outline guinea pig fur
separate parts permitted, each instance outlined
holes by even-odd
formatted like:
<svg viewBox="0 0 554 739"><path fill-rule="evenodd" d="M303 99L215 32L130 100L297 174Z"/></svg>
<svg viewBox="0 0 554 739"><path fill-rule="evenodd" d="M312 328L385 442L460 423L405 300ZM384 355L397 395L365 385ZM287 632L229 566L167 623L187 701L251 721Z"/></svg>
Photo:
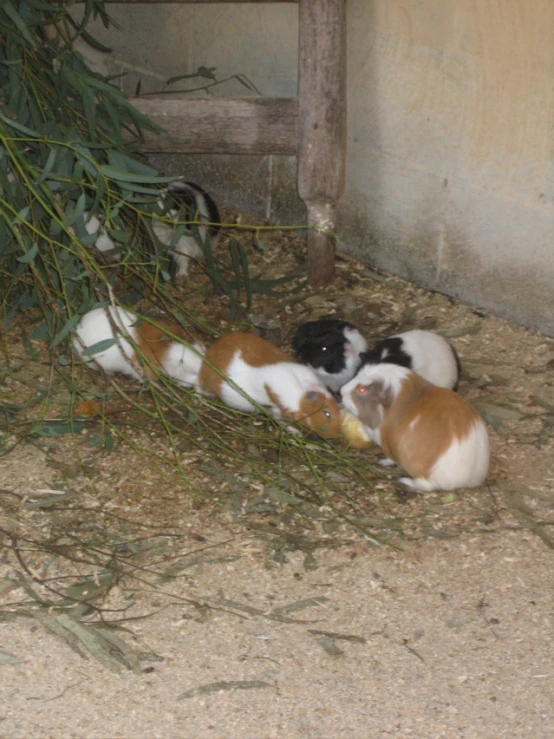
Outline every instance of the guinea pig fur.
<svg viewBox="0 0 554 739"><path fill-rule="evenodd" d="M197 384L204 348L201 344L195 343L192 348L169 337L165 331L180 337L183 333L182 326L162 318L153 319L161 328L144 321L131 312L119 307L108 306L94 309L85 314L76 327L73 339L73 345L76 351L88 365L95 369L102 369L108 373L122 372L142 382L146 377L152 378L155 374L155 367L185 387L192 387ZM102 341L118 337L117 341L106 349L90 354L82 355L85 350Z"/></svg>
<svg viewBox="0 0 554 739"><path fill-rule="evenodd" d="M409 369L393 364L364 365L355 378L341 390L344 407L360 419L368 433L389 458L382 463L397 462L410 476L400 481L418 490L426 491L476 487L483 483L487 475L489 460L489 440L485 424L470 402L455 392L431 384Z"/></svg>
<svg viewBox="0 0 554 739"><path fill-rule="evenodd" d="M411 369L432 384L442 387L456 390L460 379L461 367L459 358L453 347L440 335L426 330L412 330L381 340L372 350L362 353L361 364L393 363Z"/></svg>
<svg viewBox="0 0 554 739"><path fill-rule="evenodd" d="M173 220L197 220L211 225L198 225L198 235L204 244L208 238L212 247L216 246L220 237L220 216L218 208L209 194L198 185L191 182L177 181L169 185L166 192L167 198L170 202L169 209L163 214ZM188 273L190 258L199 259L203 257L203 252L196 239L195 234L191 231L182 235L174 246L171 242L176 227L161 220L153 219L152 223L154 232L160 241L169 247L171 255L176 264L176 282L183 282ZM160 200L159 205L163 210L164 204Z"/></svg>
<svg viewBox="0 0 554 739"><path fill-rule="evenodd" d="M336 392L354 376L361 363L360 354L367 349L367 343L357 328L352 324L346 321L337 319L320 319L303 324L299 327L292 339L292 348L296 360L312 368L329 389Z"/></svg>
<svg viewBox="0 0 554 739"><path fill-rule="evenodd" d="M266 406L275 418L288 419L324 437L337 437L340 432L340 416L337 404L329 391L310 368L296 362L287 354L267 340L250 333L233 332L223 336L208 348L200 373L199 382L199 391L214 394L231 407L248 412L260 411L249 399L261 406ZM235 389L213 367L246 393L246 397Z"/></svg>

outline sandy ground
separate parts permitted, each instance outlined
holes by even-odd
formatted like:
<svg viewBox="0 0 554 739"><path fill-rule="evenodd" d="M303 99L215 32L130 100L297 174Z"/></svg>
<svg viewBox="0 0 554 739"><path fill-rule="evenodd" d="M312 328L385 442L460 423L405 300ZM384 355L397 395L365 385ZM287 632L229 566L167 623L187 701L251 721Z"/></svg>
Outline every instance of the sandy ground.
<svg viewBox="0 0 554 739"><path fill-rule="evenodd" d="M131 625L132 641L143 655L144 673L114 675L96 662L83 660L55 637L35 628L34 634L16 622L1 625L2 643L24 661L3 668L0 692L1 737L192 737L251 738L290 737L437 737L498 738L551 737L554 702L554 620L552 594L552 555L537 538L524 532L499 534L428 542L402 550L347 548L321 556L319 569L306 573L294 555L284 564L267 567L246 552L231 562L205 565L173 591L184 596L217 595L226 611L202 611L177 603L144 622ZM313 603L298 611L285 607L311 598ZM291 618L292 624L275 620L275 614ZM209 686L206 693L198 693L199 686ZM248 548L244 533L239 544Z"/></svg>
<svg viewBox="0 0 554 739"><path fill-rule="evenodd" d="M183 531L186 543L178 576L161 581L146 577L142 587L133 586L133 607L117 632L140 658L139 669L113 672L81 648L81 655L34 619L6 615L26 596L12 573L19 567L9 533L4 535L0 567L0 738L5 739L186 738L259 739L307 737L319 739L390 737L492 739L548 739L554 735L554 634L552 521L554 470L552 433L554 341L392 278L376 283L358 264L360 290L354 289L351 266L339 265L349 290L339 281L335 294L337 314L366 319L383 332L411 318L416 326L434 316L440 328L463 328L454 340L466 372L462 391L493 403L495 429L490 428L493 458L487 487L448 498L425 498L425 508L416 500L403 503L410 515L432 523L412 541L399 537L382 546L344 529L330 533L309 562L304 551L291 547L278 558L269 555L267 543L249 516L192 502L137 471L137 460L121 449L111 457L95 451L94 464L79 455L72 484L81 505L114 507L109 510L159 526L161 532ZM62 490L74 458L69 437L42 446L25 442L0 460L0 524L8 533L19 508L30 490ZM103 606L122 608L130 592L123 580ZM47 556L33 572L44 584L53 565ZM46 529L52 521L38 510L32 524ZM69 514L62 505L54 510L58 529ZM29 564L33 557L19 541L23 558ZM320 314L329 308L311 299ZM121 611L112 611L113 620L122 619Z"/></svg>

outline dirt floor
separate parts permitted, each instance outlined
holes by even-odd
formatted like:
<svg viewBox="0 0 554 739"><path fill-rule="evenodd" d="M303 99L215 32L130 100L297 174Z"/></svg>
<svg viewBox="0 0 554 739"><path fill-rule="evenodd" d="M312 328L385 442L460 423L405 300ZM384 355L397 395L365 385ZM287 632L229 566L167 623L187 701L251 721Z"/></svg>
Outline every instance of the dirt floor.
<svg viewBox="0 0 554 739"><path fill-rule="evenodd" d="M77 433L66 434L67 408L77 408L74 398L43 355L42 343L27 338L34 319L27 315L4 340L7 356L0 366L0 398L5 417L0 464L0 738L68 739L178 737L241 739L402 737L488 739L551 738L554 715L554 609L553 602L554 492L554 340L349 260L339 259L337 281L330 289L314 291L296 281L299 291L279 296L254 295L251 307L230 321L228 300L217 297L198 266L186 286L172 288L175 299L204 316L214 331L248 324L286 349L299 323L330 314L353 321L370 340L415 326L440 331L452 341L463 363L461 392L472 400L489 423L492 457L488 483L478 490L414 495L395 482L400 472L379 467L379 450L355 451L331 444L309 450L288 446L266 420L249 418L242 426L213 409L188 411L201 425L185 425L169 453L167 436L154 418L124 407L104 378L76 366L75 382L95 397L109 397L110 436L102 419L83 413ZM292 234L269 233L248 245L252 271L265 275L303 274L303 243ZM120 388L151 410L131 381L119 380ZM32 402L47 387L50 405ZM125 427L126 442L113 431Z"/></svg>

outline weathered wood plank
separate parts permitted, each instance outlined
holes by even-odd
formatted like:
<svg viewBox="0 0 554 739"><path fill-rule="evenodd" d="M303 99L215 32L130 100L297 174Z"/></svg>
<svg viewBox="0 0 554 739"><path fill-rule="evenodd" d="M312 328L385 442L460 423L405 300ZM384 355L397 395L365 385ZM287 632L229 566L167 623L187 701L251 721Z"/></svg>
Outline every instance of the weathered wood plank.
<svg viewBox="0 0 554 739"><path fill-rule="evenodd" d="M308 225L323 229L328 233L309 230L307 240L309 281L315 285L329 284L333 279L335 272L335 239L331 234L335 232L337 203L344 190L346 134L346 33L345 0L300 0L299 91L298 193L307 206Z"/></svg>
<svg viewBox="0 0 554 739"><path fill-rule="evenodd" d="M178 99L165 95L131 98L133 105L166 130L166 134L145 134L144 151L170 153L277 154L296 154L298 135L298 101L294 98L198 98Z"/></svg>

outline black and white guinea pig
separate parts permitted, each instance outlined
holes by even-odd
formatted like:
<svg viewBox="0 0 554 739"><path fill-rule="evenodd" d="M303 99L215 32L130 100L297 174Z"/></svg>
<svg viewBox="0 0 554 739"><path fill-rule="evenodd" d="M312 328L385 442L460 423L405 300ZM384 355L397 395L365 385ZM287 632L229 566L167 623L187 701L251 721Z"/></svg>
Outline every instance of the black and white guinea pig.
<svg viewBox="0 0 554 739"><path fill-rule="evenodd" d="M342 388L341 393L345 408L360 419L369 436L380 445L387 456L384 464L398 463L411 477L400 479L405 485L424 491L477 487L486 480L489 462L489 441L485 423L468 400L451 390L433 385L411 370L395 364L364 365L353 380Z"/></svg>
<svg viewBox="0 0 554 739"><path fill-rule="evenodd" d="M459 382L461 371L461 366L459 358L454 348L440 335L426 330L411 330L385 339L376 344L374 348L363 353L361 359L361 364L376 364L386 362L409 368L434 385L450 389L456 390Z"/></svg>
<svg viewBox="0 0 554 739"><path fill-rule="evenodd" d="M254 334L238 332L232 332L222 336L208 348L200 373L198 388L199 392L217 395L227 405L246 412L259 412L258 408L249 399L261 406L265 406L275 418L289 419L295 424L329 439L340 434L340 413L335 399L310 367L295 362L293 358L270 342ZM248 397L240 393L222 377L220 373L237 385Z"/></svg>
<svg viewBox="0 0 554 739"><path fill-rule="evenodd" d="M360 355L367 350L367 343L357 328L352 324L346 321L338 319L320 319L302 324L297 330L292 339L292 348L296 360L312 368L329 389L336 392L354 376L361 363Z"/></svg>
<svg viewBox="0 0 554 739"><path fill-rule="evenodd" d="M166 200L158 203L165 217L171 220L192 221L200 221L198 228L198 235L204 244L208 238L212 248L216 246L220 237L220 213L215 203L209 194L198 185L191 182L177 181L170 184L165 192ZM172 244L175 227L166 221L153 219L152 225L155 234L162 244L167 245L176 264L176 282L183 282L188 273L190 258L199 259L203 258L203 252L194 234L190 229L180 237L176 243Z"/></svg>
<svg viewBox="0 0 554 739"><path fill-rule="evenodd" d="M73 339L74 349L90 367L97 370L101 369L110 374L118 372L128 375L139 381L155 376L154 367L172 378L179 384L185 387L196 386L205 349L200 343L194 343L189 346L170 337L162 328L175 336L183 337L183 330L180 325L163 318L154 319L161 328L140 319L138 316L120 307L108 306L93 309L85 314L75 328ZM92 353L84 353L97 344L99 350ZM100 347L100 342L105 343L105 348Z"/></svg>
<svg viewBox="0 0 554 739"><path fill-rule="evenodd" d="M160 199L157 204L162 216L152 217L152 228L159 241L167 247L176 265L176 282L184 282L188 272L190 258L201 259L204 255L191 228L172 245L172 241L176 226L167 221L200 221L197 233L204 244L208 238L212 248L216 246L220 237L220 213L211 196L200 186L191 182L177 181L170 184L163 192L165 199ZM109 257L109 252L117 250L119 246L108 233L103 218L85 211L83 215L85 230L90 235L96 235L94 246Z"/></svg>

